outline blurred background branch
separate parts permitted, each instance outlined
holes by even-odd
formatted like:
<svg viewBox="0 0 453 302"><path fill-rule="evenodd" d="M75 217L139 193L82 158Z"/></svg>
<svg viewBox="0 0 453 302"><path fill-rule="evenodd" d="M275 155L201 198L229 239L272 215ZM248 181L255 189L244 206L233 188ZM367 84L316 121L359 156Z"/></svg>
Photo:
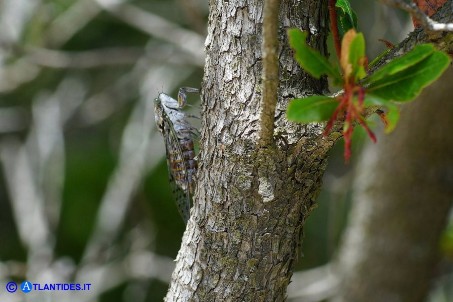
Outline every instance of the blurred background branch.
<svg viewBox="0 0 453 302"><path fill-rule="evenodd" d="M0 290L0 301L161 301L167 289L184 226L175 207L168 182L163 143L155 128L152 100L162 91L174 96L180 86L200 87L204 61L203 46L209 5L204 0L129 0L2 0L0 4L0 159L0 281L4 284L10 280L54 283L75 282L92 284L92 290L83 292L59 292L16 295ZM305 230L303 255L288 292L289 301L325 301L339 293L340 279L331 269L347 220L355 182L354 165L344 166L341 145L332 154L317 208L309 218ZM382 38L396 42L412 27L407 14L375 2L351 1L359 16L360 29L367 33L370 57L376 56L385 46L375 42ZM442 243L442 261L429 302L453 300L451 280L452 231L447 228ZM197 103L198 96L190 96L189 103ZM195 115L200 113L198 106L192 106ZM360 144L356 144L354 154L359 154Z"/></svg>
<svg viewBox="0 0 453 302"><path fill-rule="evenodd" d="M200 2L184 3L194 8L187 16L177 0L162 4L158 1L130 1L120 2L87 0L75 1L57 0L47 1L5 0L0 5L0 156L2 167L0 181L1 238L0 259L0 280L5 283L12 279L51 283L93 283L90 292L68 292L36 293L28 298L52 301L155 301L164 295L174 264L183 225L173 204L165 167L163 142L156 133L152 101L161 90L172 94L181 85L200 86L204 58L202 28L206 22L207 6ZM1 301L19 301L22 297L9 294L3 290L0 294Z"/></svg>

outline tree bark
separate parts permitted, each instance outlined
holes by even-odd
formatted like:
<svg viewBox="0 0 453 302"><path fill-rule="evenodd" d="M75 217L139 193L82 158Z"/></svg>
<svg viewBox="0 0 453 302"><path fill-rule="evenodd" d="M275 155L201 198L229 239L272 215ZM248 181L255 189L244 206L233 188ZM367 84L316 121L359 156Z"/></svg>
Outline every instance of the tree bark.
<svg viewBox="0 0 453 302"><path fill-rule="evenodd" d="M279 21L279 86L274 138L265 148L258 144L261 89L262 56L261 52L263 0L211 0L206 49L205 75L202 85L202 123L197 184L191 216L184 234L166 301L283 301L298 253L304 221L314 206L327 160L327 153L336 140L341 136L336 128L326 139L322 135L322 124L301 125L290 123L284 118L288 101L294 98L327 91L327 79L315 80L304 73L295 62L287 42L286 28L296 27L309 32L308 42L314 48L326 55L325 42L328 30L326 1L310 0L282 0Z"/></svg>
<svg viewBox="0 0 453 302"><path fill-rule="evenodd" d="M210 1L210 10L208 36L205 44L207 56L203 86L201 151L199 157L200 163L194 205L177 260L177 264L166 300L173 301L283 301L297 255L304 220L312 207L321 183L321 179L326 163L326 153L333 144L333 138L325 139L320 136L322 129L320 125L295 126L284 119L287 102L294 97L323 92L326 88L326 79L315 80L303 73L294 60L287 42L286 28L297 27L310 32L310 44L326 55L325 41L328 29L326 1L312 0L285 0L281 2L279 29L279 54L280 70L279 99L277 107L276 120L278 138L269 148L259 150L258 145L262 58L261 49L263 0L231 1Z"/></svg>
<svg viewBox="0 0 453 302"><path fill-rule="evenodd" d="M444 228L452 204L453 188L453 137L450 129L453 113L453 103L450 99L453 92L453 67L450 67L441 79L425 90L415 102L403 108L401 120L394 133L381 139L378 145L366 149L356 178L353 210L350 214L350 223L345 241L338 259L338 274L342 282L340 298L334 301L407 302L425 301L438 258L439 239Z"/></svg>

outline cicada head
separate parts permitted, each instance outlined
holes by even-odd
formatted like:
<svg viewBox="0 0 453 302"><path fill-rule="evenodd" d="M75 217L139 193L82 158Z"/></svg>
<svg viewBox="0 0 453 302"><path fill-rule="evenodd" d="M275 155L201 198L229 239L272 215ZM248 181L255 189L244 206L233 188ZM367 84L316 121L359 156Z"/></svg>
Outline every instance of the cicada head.
<svg viewBox="0 0 453 302"><path fill-rule="evenodd" d="M164 134L164 131L166 119L166 113L161 100L160 98L156 98L155 100L154 98L154 114L157 127L159 131L163 134Z"/></svg>

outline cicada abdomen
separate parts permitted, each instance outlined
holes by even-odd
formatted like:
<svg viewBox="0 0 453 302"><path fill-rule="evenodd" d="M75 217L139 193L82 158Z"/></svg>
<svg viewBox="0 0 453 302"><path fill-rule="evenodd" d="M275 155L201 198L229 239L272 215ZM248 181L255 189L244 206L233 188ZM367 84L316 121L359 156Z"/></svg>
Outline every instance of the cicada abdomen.
<svg viewBox="0 0 453 302"><path fill-rule="evenodd" d="M195 130L188 121L186 114L182 111L178 101L161 92L155 102L155 116L157 125L159 130L163 136L165 144L170 184L172 185L178 209L186 224L190 216L190 201L195 188L195 178L197 167L197 163L195 157L195 152L193 139Z"/></svg>
<svg viewBox="0 0 453 302"><path fill-rule="evenodd" d="M181 139L179 140L183 154L183 157L188 176L188 188L190 195L192 195L194 191L194 185L196 172L198 167L196 159L194 144L193 140L191 139Z"/></svg>

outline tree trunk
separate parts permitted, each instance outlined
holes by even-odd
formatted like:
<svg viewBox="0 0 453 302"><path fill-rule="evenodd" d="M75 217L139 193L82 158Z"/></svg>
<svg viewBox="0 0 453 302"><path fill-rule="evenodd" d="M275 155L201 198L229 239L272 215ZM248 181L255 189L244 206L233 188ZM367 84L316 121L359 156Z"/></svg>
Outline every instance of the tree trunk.
<svg viewBox="0 0 453 302"><path fill-rule="evenodd" d="M362 159L355 185L354 204L346 237L338 261L338 275L341 279L341 297L334 301L361 302L410 302L425 301L438 258L439 239L446 222L452 202L453 190L453 137L451 133L451 125L453 114L453 101L451 103L453 71L451 66L441 79L425 90L417 101L403 108L401 120L393 134L382 138L378 144L367 149Z"/></svg>
<svg viewBox="0 0 453 302"><path fill-rule="evenodd" d="M326 55L325 42L328 30L327 13L327 1L309 0L282 0L279 21L279 87L273 144L264 148L258 147L259 119L260 113L262 56L261 51L262 38L263 0L210 0L210 10L206 48L205 76L202 85L202 123L197 184L191 216L184 234L166 301L283 301L298 253L304 221L313 207L321 185L321 180L326 164L328 151L341 135L336 128L326 139L322 135L322 124L299 125L288 123L285 118L286 105L291 98L326 92L327 84L325 78L317 81L303 73L294 60L287 41L286 28L296 27L309 32L308 44ZM444 43L444 47L450 47L452 43ZM427 37L416 33L414 37ZM438 40L450 37L445 35Z"/></svg>
<svg viewBox="0 0 453 302"><path fill-rule="evenodd" d="M276 142L270 148L258 150L258 139L261 86L262 0L211 0L206 51L207 57L203 84L202 125L197 186L194 204L178 257L176 267L166 301L283 301L297 256L304 221L313 205L320 186L326 163L326 153L333 144L333 139L320 136L322 129L320 125L313 124L302 126L287 123L284 117L287 102L292 98L325 91L326 80L315 80L303 73L294 60L287 42L286 28L297 27L310 32L310 45L326 54L325 42L328 29L326 1L310 0L282 0L280 11L279 38L280 81L278 106L276 116Z"/></svg>

